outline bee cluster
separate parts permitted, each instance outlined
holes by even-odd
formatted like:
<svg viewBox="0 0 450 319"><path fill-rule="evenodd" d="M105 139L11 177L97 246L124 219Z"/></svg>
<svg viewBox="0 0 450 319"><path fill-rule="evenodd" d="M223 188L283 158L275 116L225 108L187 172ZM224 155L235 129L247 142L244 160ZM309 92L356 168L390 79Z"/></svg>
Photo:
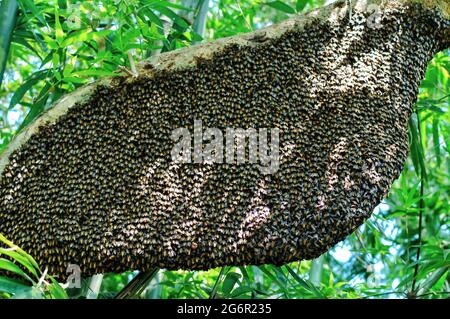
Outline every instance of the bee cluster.
<svg viewBox="0 0 450 319"><path fill-rule="evenodd" d="M197 66L183 70L156 73L152 78L141 77L120 87L99 87L90 100L73 107L53 124L44 126L10 157L0 179L0 232L32 255L53 274L65 277L67 264L79 264L83 275L136 269L145 270L155 266L171 269L206 269L223 265L261 264L266 263L281 264L291 261L317 257L355 230L371 213L400 173L408 153L407 125L427 63L435 52L449 46L449 39L441 36L450 29L449 22L434 12L413 5L384 10L381 29L369 30L366 24L368 13L354 11L350 17L334 22L323 20L287 32L278 38L258 41L257 45L230 45L210 59L197 61ZM263 175L255 164L181 164L171 162L171 131L184 126L192 131L195 120L203 120L204 126L220 128L278 128L280 132L280 168L275 174Z"/></svg>

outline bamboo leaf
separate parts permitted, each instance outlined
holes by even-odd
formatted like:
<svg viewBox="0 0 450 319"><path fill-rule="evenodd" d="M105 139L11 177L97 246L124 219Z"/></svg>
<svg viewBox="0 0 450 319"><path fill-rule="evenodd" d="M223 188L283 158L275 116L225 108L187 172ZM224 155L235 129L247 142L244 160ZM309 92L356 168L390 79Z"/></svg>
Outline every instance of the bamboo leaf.
<svg viewBox="0 0 450 319"><path fill-rule="evenodd" d="M222 267L219 274L211 291L209 294L209 299L213 299L216 297L219 286L219 284L221 281L223 276L226 272L227 271L227 267L225 266L223 267Z"/></svg>
<svg viewBox="0 0 450 319"><path fill-rule="evenodd" d="M69 298L66 292L61 286L52 276L48 276L52 282L53 283L46 288L49 290L50 294L53 299L69 299Z"/></svg>
<svg viewBox="0 0 450 319"><path fill-rule="evenodd" d="M31 11L32 15L33 16L28 16L28 21L33 20L31 19L37 18L40 23L45 26L48 26L47 21L44 16L41 10L35 5L33 0L22 0L19 2L21 6L21 10L26 13L29 9Z"/></svg>
<svg viewBox="0 0 450 319"><path fill-rule="evenodd" d="M420 134L419 133L419 129L417 121L417 118L412 116L409 121L410 143L410 153L417 176L420 177L422 173L424 180L427 180L427 176L423 149L419 139Z"/></svg>
<svg viewBox="0 0 450 319"><path fill-rule="evenodd" d="M22 255L22 256L26 257L35 268L35 269L39 269L39 267L37 263L32 256L27 253L19 247L15 245L10 241L7 239L0 233L0 241L6 244L8 247L12 248L16 248L16 251Z"/></svg>
<svg viewBox="0 0 450 319"><path fill-rule="evenodd" d="M158 27L158 32L163 35L164 33L164 29L163 24L161 20L151 9L145 8L144 11L145 16L154 24Z"/></svg>
<svg viewBox="0 0 450 319"><path fill-rule="evenodd" d="M62 80L62 81L67 83L82 84L86 82L86 80L81 78L68 76L69 77L64 77Z"/></svg>
<svg viewBox="0 0 450 319"><path fill-rule="evenodd" d="M245 266L240 266L239 268L242 274L244 279L248 282L250 282L250 277L248 272Z"/></svg>
<svg viewBox="0 0 450 319"><path fill-rule="evenodd" d="M9 109L11 109L21 101L23 97L26 93L28 91L37 83L41 80L45 78L45 73L41 71L39 71L35 73L25 82L15 91L10 101Z"/></svg>
<svg viewBox="0 0 450 319"><path fill-rule="evenodd" d="M20 126L19 129L20 130L33 121L44 109L49 95L49 91L52 86L50 83L47 83L41 91L32 107L23 121Z"/></svg>
<svg viewBox="0 0 450 319"><path fill-rule="evenodd" d="M437 165L440 166L441 164L441 155L440 151L439 134L439 122L438 118L434 117L433 120L432 124L433 144L434 152L436 157Z"/></svg>
<svg viewBox="0 0 450 319"><path fill-rule="evenodd" d="M296 11L299 12L303 10L308 2L310 1L308 0L297 0L296 5Z"/></svg>
<svg viewBox="0 0 450 319"><path fill-rule="evenodd" d="M8 250L0 248L0 255L4 255L9 257L16 261L25 267L31 273L38 279L39 277L37 271L29 260L24 256L17 252L12 250Z"/></svg>
<svg viewBox="0 0 450 319"><path fill-rule="evenodd" d="M16 294L31 291L32 287L27 285L24 283L18 280L4 277L0 276L0 292L4 292L12 294Z"/></svg>
<svg viewBox="0 0 450 319"><path fill-rule="evenodd" d="M224 296L229 296L235 285L239 280L241 277L241 275L235 272L229 272L226 276L223 282L222 287L222 292Z"/></svg>
<svg viewBox="0 0 450 319"><path fill-rule="evenodd" d="M172 10L166 7L159 5L155 5L154 9L167 17L177 24L181 27L185 29L189 28L189 24Z"/></svg>
<svg viewBox="0 0 450 319"><path fill-rule="evenodd" d="M280 289L286 296L287 298L288 294L285 284L279 280L279 278L273 274L270 270L266 268L266 265L265 265L257 267L260 269L272 280L277 284Z"/></svg>
<svg viewBox="0 0 450 319"><path fill-rule="evenodd" d="M290 6L285 3L281 1L275 1L271 2L265 3L266 5L288 14L295 14L296 12L296 10Z"/></svg>
<svg viewBox="0 0 450 319"><path fill-rule="evenodd" d="M6 259L2 258L0 258L0 269L2 269L11 272L20 276L34 283L34 281L18 266L12 262Z"/></svg>
<svg viewBox="0 0 450 319"><path fill-rule="evenodd" d="M431 274L423 283L417 294L420 295L425 293L433 287L439 280L443 275L447 273L447 272L450 268L450 266L445 266L439 269L438 269Z"/></svg>
<svg viewBox="0 0 450 319"><path fill-rule="evenodd" d="M240 297L245 294L254 292L252 291L254 290L250 287L244 286L240 286L233 290L229 296L231 298L236 298Z"/></svg>
<svg viewBox="0 0 450 319"><path fill-rule="evenodd" d="M19 36L15 33L12 39L12 41L25 47L28 49L40 59L41 59L41 55L40 54L29 42L26 38Z"/></svg>
<svg viewBox="0 0 450 319"><path fill-rule="evenodd" d="M59 18L58 6L55 4L54 16L55 18L55 34L56 40L59 45L61 45L62 42L64 37L64 32L61 25Z"/></svg>
<svg viewBox="0 0 450 319"><path fill-rule="evenodd" d="M187 11L190 11L191 9L179 4L170 2L168 1L161 0L157 2L160 5L168 7L171 7L175 9Z"/></svg>
<svg viewBox="0 0 450 319"><path fill-rule="evenodd" d="M312 292L319 298L325 298L325 297L316 287L302 279L289 265L285 265L285 267L291 275L300 285L301 286L307 290Z"/></svg>
<svg viewBox="0 0 450 319"><path fill-rule="evenodd" d="M103 76L119 76L119 74L110 71L99 69L86 69L88 70L84 70L72 72L73 77L74 76L87 77L94 76L92 77Z"/></svg>

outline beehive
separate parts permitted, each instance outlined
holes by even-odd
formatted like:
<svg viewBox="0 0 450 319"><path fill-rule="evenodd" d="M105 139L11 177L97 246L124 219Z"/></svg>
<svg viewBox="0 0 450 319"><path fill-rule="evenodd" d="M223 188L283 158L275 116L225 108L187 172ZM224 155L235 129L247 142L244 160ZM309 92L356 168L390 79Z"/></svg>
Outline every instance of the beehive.
<svg viewBox="0 0 450 319"><path fill-rule="evenodd" d="M354 0L351 12L344 1L251 34L226 39L164 54L144 63L137 78L106 79L81 89L64 98L17 136L0 158L0 232L34 256L41 265L49 267L49 273L64 277L68 264L79 264L83 275L107 272L120 272L133 269L146 270L154 266L172 269L207 269L215 266L271 263L276 264L317 257L350 234L368 217L400 173L408 153L407 125L427 63L437 51L450 47L449 21L441 11L402 1L389 1L382 7L379 28L369 28L367 22L373 12L366 11L365 2ZM280 132L280 167L274 174L263 174L255 164L176 164L171 159L171 131L184 126L192 132L194 120L202 120L204 127L227 128L278 128Z"/></svg>

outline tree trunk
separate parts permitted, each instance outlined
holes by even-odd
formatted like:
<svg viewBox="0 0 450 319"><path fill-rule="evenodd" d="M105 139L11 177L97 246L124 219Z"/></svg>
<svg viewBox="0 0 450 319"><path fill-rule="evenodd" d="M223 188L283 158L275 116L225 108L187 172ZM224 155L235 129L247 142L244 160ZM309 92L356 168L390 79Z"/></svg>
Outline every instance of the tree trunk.
<svg viewBox="0 0 450 319"><path fill-rule="evenodd" d="M0 158L0 232L30 253L53 274L64 277L67 264L80 264L83 276L136 269L144 271L156 267L172 269L205 269L218 266L268 263L281 264L295 260L316 258L354 231L371 213L400 173L408 152L408 122L427 63L435 53L450 46L449 5L444 1L406 1L388 1L378 6L376 1L351 1L352 8L342 1L258 31L162 54L140 64L138 77L105 78L67 95L16 136ZM200 120L204 129L214 128L205 149L212 145L211 140L230 146L236 141L226 141L227 128L241 128L259 136L258 162L179 163L173 160L174 132L201 133ZM261 153L264 132L270 132L270 155ZM203 149L194 140L194 162ZM279 136L279 158L276 154L276 132ZM187 140L186 154L190 155L192 140Z"/></svg>

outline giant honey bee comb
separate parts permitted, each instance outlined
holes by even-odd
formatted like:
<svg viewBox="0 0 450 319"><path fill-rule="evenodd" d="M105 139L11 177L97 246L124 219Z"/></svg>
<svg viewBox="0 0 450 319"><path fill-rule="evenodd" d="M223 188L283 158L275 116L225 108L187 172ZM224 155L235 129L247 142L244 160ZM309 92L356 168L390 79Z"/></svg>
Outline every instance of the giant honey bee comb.
<svg viewBox="0 0 450 319"><path fill-rule="evenodd" d="M67 264L79 264L83 275L160 267L170 269L206 269L217 266L272 263L281 264L295 260L315 258L352 233L371 213L400 173L408 154L407 125L427 63L435 53L450 46L449 5L442 1L385 1L380 6L380 20L376 27L369 27L368 22L373 16L366 7L379 1L353 1L351 11L344 0L262 30L162 54L142 64L137 78L120 80L105 78L65 96L19 134L0 157L0 233L32 255L53 274L64 278ZM171 161L171 131L181 127L192 129L195 120L202 120L204 127L228 128L278 128L280 132L280 167L274 174L263 174L254 164L176 164Z"/></svg>

